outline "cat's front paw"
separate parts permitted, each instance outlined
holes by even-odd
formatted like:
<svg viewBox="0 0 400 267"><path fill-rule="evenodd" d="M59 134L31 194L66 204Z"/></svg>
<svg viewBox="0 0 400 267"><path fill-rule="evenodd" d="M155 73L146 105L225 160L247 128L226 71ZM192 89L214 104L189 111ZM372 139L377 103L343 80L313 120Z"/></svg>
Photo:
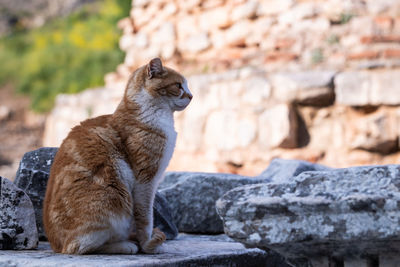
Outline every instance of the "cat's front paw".
<svg viewBox="0 0 400 267"><path fill-rule="evenodd" d="M147 254L159 254L163 252L161 245L166 239L166 235L160 230L158 228L154 228L153 231L152 238L148 241L144 243L141 247L142 251Z"/></svg>

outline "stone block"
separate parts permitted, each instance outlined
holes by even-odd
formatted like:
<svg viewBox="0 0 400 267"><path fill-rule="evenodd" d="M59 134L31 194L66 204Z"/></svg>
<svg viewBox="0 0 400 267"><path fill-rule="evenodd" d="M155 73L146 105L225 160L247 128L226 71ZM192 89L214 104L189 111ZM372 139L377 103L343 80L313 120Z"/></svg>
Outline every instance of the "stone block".
<svg viewBox="0 0 400 267"><path fill-rule="evenodd" d="M387 70L382 72L378 71L356 71L344 72L337 75L334 81L335 85L336 103L353 106L378 105L400 105L400 96L399 92L400 84L400 70Z"/></svg>
<svg viewBox="0 0 400 267"><path fill-rule="evenodd" d="M231 15L233 21L237 21L245 19L249 19L253 18L256 14L259 5L259 1L251 0L249 1L245 1L244 3L233 8Z"/></svg>
<svg viewBox="0 0 400 267"><path fill-rule="evenodd" d="M264 147L269 148L281 147L282 148L295 148L297 145L297 140L298 120L296 112L291 105L284 104L280 104L268 109L261 114L259 118L258 127L258 136L260 144Z"/></svg>
<svg viewBox="0 0 400 267"><path fill-rule="evenodd" d="M382 109L376 112L360 117L352 122L350 127L348 127L349 144L352 149L359 149L386 154L391 153L398 150L398 139L399 135L398 128L398 123L394 114L391 114L388 110Z"/></svg>
<svg viewBox="0 0 400 267"><path fill-rule="evenodd" d="M257 15L260 16L268 16L278 14L289 9L295 2L294 0L270 0L268 1L260 1L259 7L257 10Z"/></svg>
<svg viewBox="0 0 400 267"><path fill-rule="evenodd" d="M229 9L225 7L217 7L219 8L212 9L206 12L201 13L199 17L199 26L202 31L211 31L215 29L222 28L226 28L230 26L232 24L230 16Z"/></svg>
<svg viewBox="0 0 400 267"><path fill-rule="evenodd" d="M244 83L244 88L241 99L246 105L253 105L255 106L260 105L265 101L270 98L271 94L271 87L270 83L268 79L261 75L260 76L252 75L252 76L245 80Z"/></svg>
<svg viewBox="0 0 400 267"><path fill-rule="evenodd" d="M255 139L257 132L257 125L255 119L250 117L240 116L237 111L226 109L220 111L212 112L208 117L205 128L204 139L207 146L215 147L220 150L227 151L242 147L246 147Z"/></svg>
<svg viewBox="0 0 400 267"><path fill-rule="evenodd" d="M189 37L185 40L181 40L180 44L179 42L179 47L182 51L187 52L194 53L198 53L210 47L211 43L207 33L205 32L201 32L203 33L196 34Z"/></svg>
<svg viewBox="0 0 400 267"><path fill-rule="evenodd" d="M165 197L170 205L173 218L180 232L211 234L223 233L222 222L216 212L215 205L216 200L222 196L226 192L241 185L258 183L262 182L263 178L253 178L230 174L214 173L168 172L164 180L160 185L159 193Z"/></svg>
<svg viewBox="0 0 400 267"><path fill-rule="evenodd" d="M334 100L333 81L335 73L334 71L304 71L306 72L284 73L278 73L271 76L270 78L274 92L274 97L282 101L289 102L293 102L305 105L322 106L332 104Z"/></svg>
<svg viewBox="0 0 400 267"><path fill-rule="evenodd" d="M38 243L38 234L36 224L34 211L32 203L27 194L7 179L0 176L0 250L14 250L33 249L37 247Z"/></svg>
<svg viewBox="0 0 400 267"><path fill-rule="evenodd" d="M225 44L229 46L237 46L245 43L245 40L248 34L248 30L252 28L252 24L251 21L247 20L241 20L234 24L229 28L225 31Z"/></svg>

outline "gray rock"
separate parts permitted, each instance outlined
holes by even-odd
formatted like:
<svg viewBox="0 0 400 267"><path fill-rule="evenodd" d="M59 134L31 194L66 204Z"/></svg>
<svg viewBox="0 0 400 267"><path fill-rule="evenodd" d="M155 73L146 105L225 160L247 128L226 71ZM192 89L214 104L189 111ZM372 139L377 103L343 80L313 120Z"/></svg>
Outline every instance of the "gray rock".
<svg viewBox="0 0 400 267"><path fill-rule="evenodd" d="M400 243L399 239L400 231L400 191L400 165L375 166L357 167L318 172L305 172L297 176L292 183L282 184L277 183L252 185L240 187L230 191L217 201L217 209L224 222L225 232L231 237L251 247L267 248L272 249L288 257L321 257L326 256L341 257L366 255L395 254L400 252Z"/></svg>
<svg viewBox="0 0 400 267"><path fill-rule="evenodd" d="M48 147L25 153L21 161L17 173L16 178L14 183L28 194L32 201L34 207L37 226L40 240L47 240L46 235L44 231L42 217L42 210L46 187L52 163L58 148L48 148ZM178 233L177 228L171 218L170 210L168 206L168 202L160 195L156 194L153 210L154 214L154 227L157 227L165 233L168 239L174 239Z"/></svg>
<svg viewBox="0 0 400 267"><path fill-rule="evenodd" d="M291 160L278 158L274 158L271 162L267 169L264 170L258 177L270 182L279 183L287 183L293 181L294 177L306 171L327 171L331 169L331 168L322 165L309 162L301 160Z"/></svg>
<svg viewBox="0 0 400 267"><path fill-rule="evenodd" d="M35 217L32 202L24 191L15 186L12 182L7 179L0 176L0 250L11 250L32 249L37 247L38 243L38 234L36 226Z"/></svg>
<svg viewBox="0 0 400 267"><path fill-rule="evenodd" d="M36 222L39 234L39 240L47 240L43 229L42 212L43 202L50 170L54 157L58 149L47 147L25 153L20 163L14 183L28 194L33 204L35 211Z"/></svg>
<svg viewBox="0 0 400 267"><path fill-rule="evenodd" d="M171 240L176 238L178 234L178 230L176 225L174 224L169 205L166 199L161 194L157 193L156 193L154 202L153 206L154 218L154 227L158 228L166 234L167 239Z"/></svg>
<svg viewBox="0 0 400 267"><path fill-rule="evenodd" d="M245 177L231 174L211 173L170 172L166 175L165 180L161 183L159 192L166 198L171 208L172 216L180 232L216 234L224 232L222 222L217 213L215 207L215 201L226 192L236 187L248 184L261 183L263 179Z"/></svg>
<svg viewBox="0 0 400 267"><path fill-rule="evenodd" d="M247 249L240 243L234 242L225 236L191 236L180 234L176 240L168 241L163 245L164 253L153 255L138 254L134 255L84 255L86 256L57 254L52 252L47 242L41 242L37 251L28 252L10 251L0 251L0 266L19 266L23 267L28 266L132 266L175 267L198 266L258 266L281 267L289 267L282 259L258 249Z"/></svg>

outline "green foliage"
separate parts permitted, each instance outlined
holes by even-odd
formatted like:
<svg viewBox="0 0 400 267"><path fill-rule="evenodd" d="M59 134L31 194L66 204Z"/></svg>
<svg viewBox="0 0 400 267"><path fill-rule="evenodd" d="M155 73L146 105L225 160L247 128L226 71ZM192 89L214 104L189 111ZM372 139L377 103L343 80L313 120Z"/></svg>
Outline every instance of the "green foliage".
<svg viewBox="0 0 400 267"><path fill-rule="evenodd" d="M330 34L332 35L329 35L326 41L327 41L327 43L331 45L338 44L340 40L338 35L334 34Z"/></svg>
<svg viewBox="0 0 400 267"><path fill-rule="evenodd" d="M57 19L40 28L29 31L14 33L1 39L0 40L0 84L10 83L14 84L18 92L24 93L30 96L32 100L32 108L38 112L44 112L52 108L55 97L60 93L76 93L90 87L102 86L104 74L114 70L117 64L123 61L123 54L118 47L120 33L116 26L119 19L128 16L132 0L104 0L86 6L74 13L66 17Z"/></svg>
<svg viewBox="0 0 400 267"><path fill-rule="evenodd" d="M354 16L354 14L348 13L341 13L340 16L340 21L339 19L340 24L345 24L349 22Z"/></svg>
<svg viewBox="0 0 400 267"><path fill-rule="evenodd" d="M321 48L317 48L311 51L311 61L313 64L317 64L323 62L324 58L323 51Z"/></svg>

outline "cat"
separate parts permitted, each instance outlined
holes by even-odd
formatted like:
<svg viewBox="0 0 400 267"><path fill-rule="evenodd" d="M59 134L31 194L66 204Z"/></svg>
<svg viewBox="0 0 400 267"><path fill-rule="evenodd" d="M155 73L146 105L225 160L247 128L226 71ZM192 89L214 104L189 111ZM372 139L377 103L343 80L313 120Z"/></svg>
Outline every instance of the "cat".
<svg viewBox="0 0 400 267"><path fill-rule="evenodd" d="M182 75L172 69L163 66L160 58L154 58L146 65L139 68L130 77L122 100L114 113L86 120L73 128L61 145L54 159L51 169L45 197L43 215L44 227L52 249L57 253L76 254L103 253L108 254L135 254L140 250L145 253L159 253L166 238L164 233L153 227L153 203L157 187L172 156L177 135L174 129L173 112L185 109L193 98L186 81Z"/></svg>

